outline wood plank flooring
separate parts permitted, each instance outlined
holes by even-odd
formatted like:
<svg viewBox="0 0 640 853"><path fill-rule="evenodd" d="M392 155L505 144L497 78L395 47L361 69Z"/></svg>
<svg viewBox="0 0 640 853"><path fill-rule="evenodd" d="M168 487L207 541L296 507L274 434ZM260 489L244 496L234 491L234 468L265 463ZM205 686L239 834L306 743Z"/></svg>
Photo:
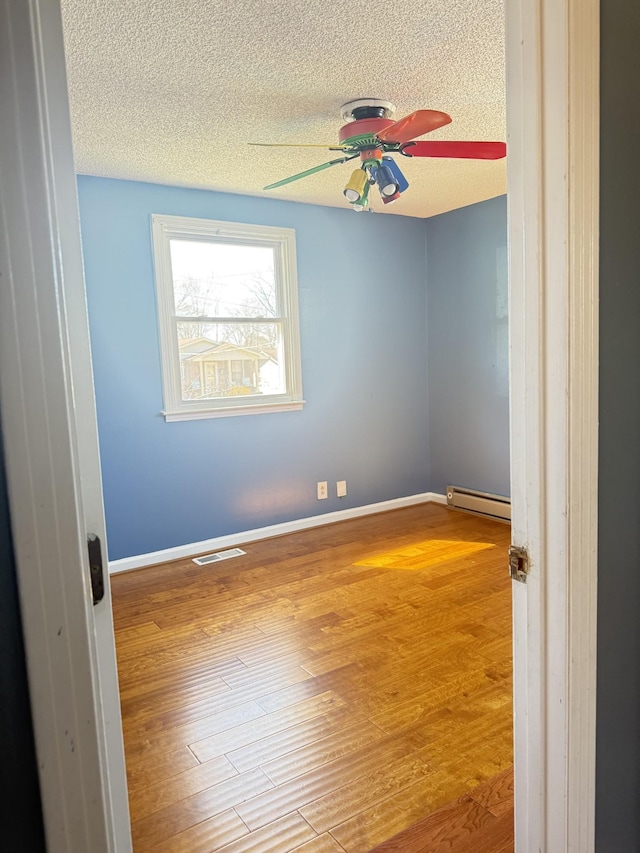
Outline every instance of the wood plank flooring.
<svg viewBox="0 0 640 853"><path fill-rule="evenodd" d="M134 850L173 853L367 853L433 814L452 815L454 806L468 809L458 822L487 833L485 813L500 821L508 851L508 818L492 814L486 802L465 796L512 765L511 674L511 595L507 569L508 525L427 504L305 531L244 546L247 555L202 568L186 560L112 577L112 584ZM479 841L468 850L490 850Z"/></svg>
<svg viewBox="0 0 640 853"><path fill-rule="evenodd" d="M400 833L392 839L379 845L372 853L513 853L514 845L513 818L514 801L513 796L513 768L509 768L498 776Z"/></svg>

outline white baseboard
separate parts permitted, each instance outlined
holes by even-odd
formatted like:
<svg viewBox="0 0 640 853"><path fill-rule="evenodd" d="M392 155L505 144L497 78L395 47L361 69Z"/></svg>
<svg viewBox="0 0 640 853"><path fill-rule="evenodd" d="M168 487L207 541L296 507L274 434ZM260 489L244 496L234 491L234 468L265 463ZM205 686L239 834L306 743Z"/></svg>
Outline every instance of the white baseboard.
<svg viewBox="0 0 640 853"><path fill-rule="evenodd" d="M109 573L113 574L198 555L210 551L216 551L254 541L359 517L429 502L446 504L446 495L428 492L410 496L328 513L232 534L149 553L117 560L109 562Z"/></svg>

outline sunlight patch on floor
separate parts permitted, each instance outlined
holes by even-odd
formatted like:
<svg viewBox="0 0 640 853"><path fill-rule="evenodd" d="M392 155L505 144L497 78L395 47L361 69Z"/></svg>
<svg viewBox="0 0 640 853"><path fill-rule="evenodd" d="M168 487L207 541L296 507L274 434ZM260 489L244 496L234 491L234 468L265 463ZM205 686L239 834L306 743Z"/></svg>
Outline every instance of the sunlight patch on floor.
<svg viewBox="0 0 640 853"><path fill-rule="evenodd" d="M355 562L354 565L367 567L409 571L416 571L428 568L434 565L472 555L479 552L496 547L493 543L476 542L453 540L426 540L424 542L386 552Z"/></svg>

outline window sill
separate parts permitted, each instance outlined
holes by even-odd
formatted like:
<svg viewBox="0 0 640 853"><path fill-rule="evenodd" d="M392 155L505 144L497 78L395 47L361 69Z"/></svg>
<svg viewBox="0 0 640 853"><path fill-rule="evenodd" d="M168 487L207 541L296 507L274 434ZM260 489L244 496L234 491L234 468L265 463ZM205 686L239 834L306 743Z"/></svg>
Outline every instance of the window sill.
<svg viewBox="0 0 640 853"><path fill-rule="evenodd" d="M248 405L211 409L202 409L171 411L161 412L166 422L226 417L263 414L278 412L299 411L303 408L305 401L290 401L288 402Z"/></svg>

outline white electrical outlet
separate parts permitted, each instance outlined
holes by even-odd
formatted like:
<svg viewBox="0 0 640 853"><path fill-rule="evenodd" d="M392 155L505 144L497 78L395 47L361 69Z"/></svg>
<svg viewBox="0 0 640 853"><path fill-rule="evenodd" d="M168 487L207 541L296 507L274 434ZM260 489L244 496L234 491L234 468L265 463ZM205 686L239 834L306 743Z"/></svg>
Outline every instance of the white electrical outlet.
<svg viewBox="0 0 640 853"><path fill-rule="evenodd" d="M337 492L337 497L341 498L347 496L347 484L346 480L336 482Z"/></svg>
<svg viewBox="0 0 640 853"><path fill-rule="evenodd" d="M328 498L328 486L327 481L317 482L317 499L319 500Z"/></svg>

